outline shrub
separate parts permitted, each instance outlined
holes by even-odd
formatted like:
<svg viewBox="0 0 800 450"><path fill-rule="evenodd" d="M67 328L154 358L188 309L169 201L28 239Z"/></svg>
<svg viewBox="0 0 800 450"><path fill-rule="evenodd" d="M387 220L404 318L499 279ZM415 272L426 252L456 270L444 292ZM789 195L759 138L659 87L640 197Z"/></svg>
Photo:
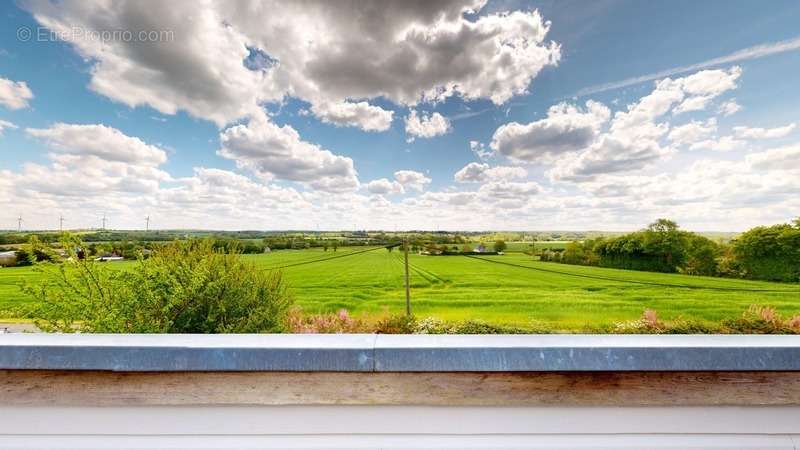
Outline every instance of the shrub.
<svg viewBox="0 0 800 450"><path fill-rule="evenodd" d="M347 310L342 309L336 313L312 315L303 315L299 308L296 308L291 311L288 321L288 330L292 333L319 333L323 334L340 333L352 333L367 332L367 327L362 320L352 317Z"/></svg>
<svg viewBox="0 0 800 450"><path fill-rule="evenodd" d="M731 333L754 334L795 334L800 333L800 316L795 316L788 318L784 318L773 308L766 306L752 305L748 310L744 312L740 318L724 320L722 324L725 332Z"/></svg>
<svg viewBox="0 0 800 450"><path fill-rule="evenodd" d="M458 322L452 325L449 330L451 334L526 334L530 331L520 328L511 326L491 324L483 321L475 320L467 320L462 322Z"/></svg>
<svg viewBox="0 0 800 450"><path fill-rule="evenodd" d="M88 259L78 259L73 248L83 247L78 241L64 242L69 258L64 264L42 266L43 279L40 285L26 285L24 291L38 299L41 307L34 313L39 327L46 331L126 333L226 333L281 332L286 330L287 315L292 302L280 272L266 272L241 259L239 254L215 251L212 241L180 241L158 247L147 260L140 258L132 270L122 270Z"/></svg>
<svg viewBox="0 0 800 450"><path fill-rule="evenodd" d="M409 334L414 333L416 326L416 321L413 316L399 315L392 315L379 320L375 325L374 332L380 334Z"/></svg>

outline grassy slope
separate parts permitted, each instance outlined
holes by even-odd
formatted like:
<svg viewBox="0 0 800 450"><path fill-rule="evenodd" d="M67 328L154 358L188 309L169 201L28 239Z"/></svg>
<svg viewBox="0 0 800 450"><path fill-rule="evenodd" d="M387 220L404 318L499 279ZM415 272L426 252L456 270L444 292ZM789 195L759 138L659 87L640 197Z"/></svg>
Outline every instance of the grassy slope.
<svg viewBox="0 0 800 450"><path fill-rule="evenodd" d="M751 304L769 304L786 314L800 314L800 287L793 285L573 266L534 261L522 254L511 254L483 258L561 273L555 273L497 264L459 256L438 257L410 255L413 311L419 316L434 316L446 319L472 318L514 324L544 323L565 330L638 318L644 308L655 308L663 319L683 318L714 321L739 314ZM401 253L379 250L354 256L287 268L284 272L300 305L308 312L325 312L345 308L356 314L378 314L386 311L399 313L404 309L404 298ZM37 276L28 268L0 269L0 316L26 302L14 283ZM265 255L245 255L264 269L348 253L350 249L341 249L336 253L314 249L302 251L280 251ZM624 280L701 287L783 290L790 292L758 292L694 289L629 283ZM109 263L122 269L130 263ZM584 278L584 275L610 279Z"/></svg>

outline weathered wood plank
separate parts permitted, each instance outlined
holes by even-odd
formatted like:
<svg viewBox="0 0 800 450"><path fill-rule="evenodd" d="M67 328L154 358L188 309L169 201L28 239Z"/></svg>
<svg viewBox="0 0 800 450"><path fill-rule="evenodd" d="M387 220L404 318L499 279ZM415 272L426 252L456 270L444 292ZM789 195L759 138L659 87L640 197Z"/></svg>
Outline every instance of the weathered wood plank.
<svg viewBox="0 0 800 450"><path fill-rule="evenodd" d="M0 403L7 405L74 405L97 406L124 405L435 405L468 406L506 405L529 406L553 405L562 406L645 406L800 405L800 372L580 372L558 373L548 372L528 373L385 373L243 372L125 373L89 371L0 371Z"/></svg>

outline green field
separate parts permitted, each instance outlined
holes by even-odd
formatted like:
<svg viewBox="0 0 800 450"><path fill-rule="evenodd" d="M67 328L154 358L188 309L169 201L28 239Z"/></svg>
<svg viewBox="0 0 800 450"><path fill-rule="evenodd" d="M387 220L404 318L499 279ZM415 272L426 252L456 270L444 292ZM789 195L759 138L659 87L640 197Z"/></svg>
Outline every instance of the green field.
<svg viewBox="0 0 800 450"><path fill-rule="evenodd" d="M539 262L522 253L509 253L501 256L484 256L479 259L462 256L430 256L410 255L413 311L419 317L432 316L447 320L478 319L496 323L520 325L545 325L565 331L637 319L645 308L655 309L664 320L680 318L704 321L714 321L739 315L751 304L771 305L784 314L800 314L800 285L630 271ZM357 315L370 315L403 312L404 302L402 253L380 250L285 268L284 273L298 304L308 313L331 312L344 308ZM7 319L19 318L24 308L32 306L17 287L24 280L35 281L37 274L30 268L0 268L0 317ZM340 249L336 252L313 249L242 256L267 269L348 254L361 249ZM132 263L110 263L122 270Z"/></svg>

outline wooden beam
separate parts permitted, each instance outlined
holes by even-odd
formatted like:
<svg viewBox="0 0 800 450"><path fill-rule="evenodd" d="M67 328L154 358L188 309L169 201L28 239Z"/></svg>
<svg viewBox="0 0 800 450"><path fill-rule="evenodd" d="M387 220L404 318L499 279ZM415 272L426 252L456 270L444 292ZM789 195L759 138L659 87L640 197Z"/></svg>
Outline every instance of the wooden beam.
<svg viewBox="0 0 800 450"><path fill-rule="evenodd" d="M0 405L56 405L87 406L138 405L435 405L468 406L711 406L800 405L800 372L586 372L468 373L352 373L298 372L211 372L129 373L89 371L18 371L2 370L0 374Z"/></svg>

